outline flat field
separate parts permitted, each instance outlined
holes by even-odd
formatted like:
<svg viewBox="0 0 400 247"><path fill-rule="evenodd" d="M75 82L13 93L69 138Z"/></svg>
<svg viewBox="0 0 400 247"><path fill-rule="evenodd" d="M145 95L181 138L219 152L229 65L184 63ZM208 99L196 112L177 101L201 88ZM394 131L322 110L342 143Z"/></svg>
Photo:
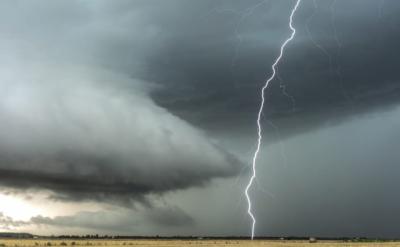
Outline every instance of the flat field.
<svg viewBox="0 0 400 247"><path fill-rule="evenodd" d="M284 241L256 240L252 241L248 240L69 240L57 240L31 239L27 240L13 239L0 239L0 247L44 247L55 246L59 247L74 246L80 247L93 246L93 247L100 246L118 247L141 246L172 247L176 247L180 246L185 247L195 247L199 246L222 247L239 246L249 247L253 246L258 247L262 246L275 247L302 247L306 246L317 247L337 247L341 246L356 247L371 247L373 246L386 247L400 246L400 242L372 242L362 243L358 242L356 243L333 241L320 241L316 243L310 243L307 241Z"/></svg>

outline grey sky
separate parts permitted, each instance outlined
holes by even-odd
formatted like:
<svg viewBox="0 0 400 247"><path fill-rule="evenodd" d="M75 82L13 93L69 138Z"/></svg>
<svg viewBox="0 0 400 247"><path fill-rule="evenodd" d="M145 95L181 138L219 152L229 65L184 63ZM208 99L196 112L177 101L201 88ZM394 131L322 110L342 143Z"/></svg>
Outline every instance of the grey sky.
<svg viewBox="0 0 400 247"><path fill-rule="evenodd" d="M281 43L289 33L288 17L294 1L163 0L151 1L1 1L0 8L0 191L18 196L46 194L48 202L80 205L88 202L96 204L96 209L84 208L73 213L35 215L23 221L0 214L0 226L31 230L40 225L41 233L73 233L94 232L120 234L167 234L248 235L250 225L242 192L248 177L248 164L255 145L255 118L260 99L259 90L268 75ZM400 206L395 190L400 184L396 181L398 157L399 82L400 4L397 0L303 0L295 17L296 37L287 48L276 79L267 92L267 102L263 117L265 136L258 168L259 178L253 191L258 235L396 236L396 214ZM101 223L96 221L98 214L107 216Z"/></svg>

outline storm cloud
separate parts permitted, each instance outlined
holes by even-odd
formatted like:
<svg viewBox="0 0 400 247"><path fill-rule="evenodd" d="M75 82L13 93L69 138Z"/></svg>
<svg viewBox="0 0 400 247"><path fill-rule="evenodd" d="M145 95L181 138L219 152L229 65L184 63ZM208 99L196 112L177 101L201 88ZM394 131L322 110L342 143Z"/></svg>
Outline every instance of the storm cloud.
<svg viewBox="0 0 400 247"><path fill-rule="evenodd" d="M399 22L397 13L400 7L397 1L304 1L295 17L296 37L286 50L285 57L279 66L277 79L272 82L267 93L267 103L264 113L265 118L275 122L279 126L284 137L306 132L332 124L342 123L352 117L379 109L391 107L398 103L399 87L397 45L400 40L396 27ZM195 124L217 132L225 131L227 122L233 132L254 127L254 120L259 102L259 90L270 71L270 65L277 53L280 42L288 35L287 19L292 1L262 2L257 5L249 3L246 8L239 4L223 1L202 21L197 20L192 23L197 28L191 28L186 35L174 41L153 59L151 65L159 71L159 80L172 86L157 92L154 96L157 102L179 115ZM213 37L215 42L195 42L197 36ZM159 63L163 58L168 60L164 63ZM187 81L191 81L189 87ZM183 85L177 85L180 81Z"/></svg>
<svg viewBox="0 0 400 247"><path fill-rule="evenodd" d="M36 77L25 70L21 79L19 69L2 67L9 72L7 77L2 79L1 85L4 89L1 94L1 120L2 124L0 149L1 153L1 185L18 188L47 189L56 192L56 197L63 199L102 199L123 196L127 198L143 198L145 194L156 193L202 185L214 177L225 177L234 175L241 164L233 155L223 150L203 133L156 105L139 89L126 91L105 85L96 81L122 81L117 77L106 78L107 74L91 71L89 76L73 70L69 75L47 65L45 72L35 67ZM91 78L93 74L99 75L99 78Z"/></svg>
<svg viewBox="0 0 400 247"><path fill-rule="evenodd" d="M65 2L60 5L45 1L31 8L23 2L6 2L2 8L2 38L0 44L1 56L0 61L1 111L0 152L1 186L20 189L47 190L54 192L52 198L67 200L117 200L127 204L135 200L145 201L145 196L196 186L202 186L214 178L234 176L240 168L239 160L224 150L203 132L156 104L148 95L156 85L136 79L127 73L104 65L102 51L109 51L113 43L108 39L119 35L109 33L117 30L104 27L96 13L102 10L102 5L81 5L76 2ZM59 11L71 14L71 19L53 15L54 21L43 21L44 16ZM8 13L17 8L27 12L18 20ZM132 21L142 16L132 9ZM99 36L104 36L104 42L98 40Z"/></svg>
<svg viewBox="0 0 400 247"><path fill-rule="evenodd" d="M84 212L67 216L38 216L31 220L43 225L72 228L77 225L93 228L128 230L132 232L182 234L247 234L246 204L241 194L248 175L243 160L249 160L254 150L255 118L260 102L260 89L270 73L270 66L279 51L279 46L289 33L288 17L294 1L163 0L107 1L58 1L44 0L33 2L16 0L0 2L0 185L3 191L43 191L59 202L88 200L128 206L147 206L150 210L126 214L106 209L100 212ZM266 197L254 196L254 206L259 222L258 234L315 234L329 236L349 235L394 236L395 221L393 217L399 204L388 192L399 186L396 182L398 157L396 147L400 145L396 140L400 83L398 73L399 63L399 45L400 2L380 0L331 0L323 1L303 0L294 18L296 37L287 47L276 78L266 92L267 99L262 121L265 138L260 152L258 187L251 192L260 196L264 187L272 192ZM153 228L136 227L136 222L152 222ZM168 205L154 206L155 201L160 198L169 201ZM108 213L107 222L98 222L97 215ZM3 225L12 225L12 219L2 216ZM375 179L375 191L368 188L371 178ZM233 178L239 180L231 187L231 180L217 178ZM323 228L323 220L329 220L331 226ZM310 217L315 217L314 226L309 224ZM343 223L352 226L343 231ZM365 158L366 149L371 157ZM375 202L371 197L382 198Z"/></svg>
<svg viewBox="0 0 400 247"><path fill-rule="evenodd" d="M259 90L270 71L269 67L278 51L277 47L288 34L287 19L293 1L252 1L242 2L220 1L188 1L173 0L166 2L130 1L85 3L80 1L70 1L59 4L49 1L33 4L17 1L4 4L2 17L4 38L3 48L39 61L43 60L71 64L89 64L142 80L153 88L149 94L155 103L194 125L214 133L247 130L254 127L254 118L259 102ZM295 17L296 37L286 51L287 56L279 66L279 77L272 82L267 94L267 103L264 116L279 125L285 137L314 130L331 123L339 123L357 115L397 104L399 91L397 71L399 60L395 50L400 37L396 31L400 6L396 1L329 0L325 1L304 1ZM17 8L25 14L17 20L11 13Z"/></svg>

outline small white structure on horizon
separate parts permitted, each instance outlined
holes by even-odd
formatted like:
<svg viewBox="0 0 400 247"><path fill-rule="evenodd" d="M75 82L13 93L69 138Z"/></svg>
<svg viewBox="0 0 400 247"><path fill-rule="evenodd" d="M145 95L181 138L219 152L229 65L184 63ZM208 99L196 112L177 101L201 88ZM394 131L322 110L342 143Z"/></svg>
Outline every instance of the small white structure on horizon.
<svg viewBox="0 0 400 247"><path fill-rule="evenodd" d="M317 241L317 239L313 237L310 237L309 239L309 243L316 243Z"/></svg>

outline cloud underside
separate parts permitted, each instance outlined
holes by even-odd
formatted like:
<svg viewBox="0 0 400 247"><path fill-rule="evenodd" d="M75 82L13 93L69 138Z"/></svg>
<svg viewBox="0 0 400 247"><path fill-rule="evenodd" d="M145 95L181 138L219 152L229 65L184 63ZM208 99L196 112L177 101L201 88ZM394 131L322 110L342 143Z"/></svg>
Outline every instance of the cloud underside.
<svg viewBox="0 0 400 247"><path fill-rule="evenodd" d="M128 79L103 71L86 69L84 74L78 69L65 73L65 68L50 66L40 66L31 71L25 70L24 78L20 76L18 68L8 66L8 73L1 79L0 119L2 127L0 131L0 186L8 188L21 189L50 190L54 199L77 200L117 201L127 203L138 201L144 202L146 195L162 193L197 186L202 186L214 178L235 176L241 163L234 156L221 148L203 133L153 103L140 83L136 82L137 86L124 90L101 83L102 79L117 83Z"/></svg>

